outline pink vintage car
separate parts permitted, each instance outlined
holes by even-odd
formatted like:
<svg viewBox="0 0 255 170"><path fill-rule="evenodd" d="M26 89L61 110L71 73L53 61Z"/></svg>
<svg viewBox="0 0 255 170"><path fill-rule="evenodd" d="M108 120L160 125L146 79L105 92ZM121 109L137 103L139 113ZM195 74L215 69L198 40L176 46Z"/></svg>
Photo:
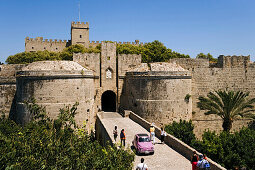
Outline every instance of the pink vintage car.
<svg viewBox="0 0 255 170"><path fill-rule="evenodd" d="M151 141L150 140L149 136L146 134L137 134L134 136L134 140L132 142L133 145L136 150L137 154L143 153L148 154L154 154L154 147Z"/></svg>

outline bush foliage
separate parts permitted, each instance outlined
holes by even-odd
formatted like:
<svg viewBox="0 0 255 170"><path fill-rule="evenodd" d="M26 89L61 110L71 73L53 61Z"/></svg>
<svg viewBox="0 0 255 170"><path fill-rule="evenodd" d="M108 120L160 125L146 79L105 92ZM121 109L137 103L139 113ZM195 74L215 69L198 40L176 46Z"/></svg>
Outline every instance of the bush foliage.
<svg viewBox="0 0 255 170"><path fill-rule="evenodd" d="M72 45L66 48L61 52L38 51L36 52L24 52L9 56L6 61L6 63L11 64L24 64L33 62L37 61L52 60L73 60L73 53L100 53L101 51L101 44L97 46L94 48L92 47L86 48L82 45L78 44L74 45ZM151 62L162 62L167 61L172 58L189 58L189 55L186 55L178 53L167 48L160 42L156 40L150 43L147 43L143 45L135 46L137 45L127 44L117 44L117 45L116 49L118 54L141 54L142 56L142 62L148 63ZM105 42L109 42L111 41L107 41Z"/></svg>
<svg viewBox="0 0 255 170"><path fill-rule="evenodd" d="M79 129L75 127L74 115L76 114L77 104L72 107L66 107L60 110L58 118L53 121L47 115L44 108L39 107L38 105L33 104L29 106L31 113L35 115L37 120L34 120L22 127L9 119L3 118L0 119L0 169L103 169L101 168L110 169L132 169L132 162L134 159L134 154L128 151L121 149L117 149L115 146L111 147L110 145L103 147L96 141L92 135L89 135L85 126Z"/></svg>
<svg viewBox="0 0 255 170"><path fill-rule="evenodd" d="M141 54L142 56L142 62L146 63L155 62L163 62L167 61L172 58L190 58L189 55L186 55L178 53L167 48L162 43L157 40L155 40L155 41L141 45L137 46L130 44L118 44L117 47L117 53L120 54Z"/></svg>
<svg viewBox="0 0 255 170"><path fill-rule="evenodd" d="M248 169L255 169L255 129L249 128L243 128L238 132L232 133L226 132L222 132L219 134L209 131L205 131L202 136L202 140L197 140L199 139L194 138L193 127L192 122L180 121L179 123L175 122L166 126L165 128L166 132L173 135L194 148L198 151L205 154L210 158L223 166L228 169L233 169L237 167L242 168L240 167L245 167Z"/></svg>
<svg viewBox="0 0 255 170"><path fill-rule="evenodd" d="M191 145L190 144L195 140L196 140L195 135L193 132L194 126L191 120L190 121L180 120L180 122L179 123L175 121L171 124L165 126L165 131L170 134L181 140L187 144Z"/></svg>
<svg viewBox="0 0 255 170"><path fill-rule="evenodd" d="M44 51L28 52L24 52L9 56L6 61L6 63L11 64L24 64L31 63L36 61L55 60L73 60L73 53L99 53L101 48L101 46L99 45L94 48L86 48L82 45L78 44L74 45L72 45L66 48L61 52L50 52L46 50Z"/></svg>
<svg viewBox="0 0 255 170"><path fill-rule="evenodd" d="M206 54L202 53L200 53L195 57L198 58L209 59L209 62L212 63L217 63L218 59L213 57L210 53Z"/></svg>

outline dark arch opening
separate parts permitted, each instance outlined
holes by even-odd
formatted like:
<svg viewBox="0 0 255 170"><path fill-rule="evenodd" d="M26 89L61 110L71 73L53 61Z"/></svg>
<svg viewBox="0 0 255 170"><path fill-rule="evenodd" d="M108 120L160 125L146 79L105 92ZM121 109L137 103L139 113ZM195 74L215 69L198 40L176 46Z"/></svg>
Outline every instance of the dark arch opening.
<svg viewBox="0 0 255 170"><path fill-rule="evenodd" d="M102 107L102 111L109 112L116 112L116 95L113 91L107 90L109 91L105 91L102 95L101 102Z"/></svg>

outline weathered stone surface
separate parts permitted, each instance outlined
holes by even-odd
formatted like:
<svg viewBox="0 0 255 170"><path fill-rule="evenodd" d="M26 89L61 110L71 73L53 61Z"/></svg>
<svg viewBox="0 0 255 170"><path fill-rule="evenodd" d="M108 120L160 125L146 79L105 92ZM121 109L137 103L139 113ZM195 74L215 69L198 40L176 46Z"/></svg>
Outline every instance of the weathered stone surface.
<svg viewBox="0 0 255 170"><path fill-rule="evenodd" d="M201 136L204 130L209 128L218 132L222 130L222 121L216 116L205 116L203 111L200 111L196 106L199 96L204 95L213 90L224 89L248 91L251 97L255 97L255 73L255 64L251 62L249 56L220 56L217 63L211 65L207 59L196 59L184 58L172 59L167 63L141 63L141 55L131 54L116 54L116 43L106 42L101 42L101 53L74 54L74 62L68 61L45 61L32 63L28 65L0 65L0 85L1 89L0 96L1 111L8 115L11 108L16 108L15 103L15 86L17 89L17 95L19 99L17 107L20 113L25 111L22 105L18 105L33 96L40 102L47 106L53 112L52 115L56 115L59 107L80 100L82 107L82 114L91 116L87 116L76 118L80 120L88 120L93 124L95 120L95 113L102 110L102 95L108 92L115 93L116 102L116 110L129 109L149 120L154 120L160 125L168 124L173 121L177 121L181 119L188 120L192 119L195 126L195 132L197 136ZM238 130L250 120L239 120L233 124L233 130ZM190 95L189 100L184 99ZM17 87L16 85L16 74L17 76Z"/></svg>

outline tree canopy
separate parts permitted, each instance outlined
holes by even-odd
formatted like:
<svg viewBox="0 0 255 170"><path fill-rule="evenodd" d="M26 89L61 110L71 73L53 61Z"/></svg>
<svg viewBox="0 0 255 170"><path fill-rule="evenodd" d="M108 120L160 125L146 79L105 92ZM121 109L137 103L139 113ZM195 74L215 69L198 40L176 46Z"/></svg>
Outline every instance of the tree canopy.
<svg viewBox="0 0 255 170"><path fill-rule="evenodd" d="M214 161L222 165L227 169L245 168L250 169L255 169L255 133L254 122L252 123L252 127L246 128L243 127L239 132L230 133L224 131L219 134L208 130L203 133L201 140L196 139L193 130L194 125L190 122L186 122L181 120L180 123L174 122L165 126L165 131L168 133L173 135L187 144L194 148L198 151L204 154Z"/></svg>
<svg viewBox="0 0 255 170"><path fill-rule="evenodd" d="M86 48L82 45L78 44L74 45L72 45L64 49L63 51L59 52L40 51L32 52L24 52L9 56L6 61L6 63L11 64L24 64L33 62L37 61L50 60L73 60L73 53L97 53L101 52L101 45L99 45L93 48L93 47ZM162 43L156 40L150 43L147 43L143 45L121 44L117 44L117 45L116 49L118 54L141 54L142 56L142 62L147 62L145 63L154 62L163 62L167 61L172 58L189 58L189 55L187 55L181 54L165 47Z"/></svg>
<svg viewBox="0 0 255 170"><path fill-rule="evenodd" d="M48 117L44 108L32 102L31 104L27 104L31 114L34 116L34 120L22 127L9 119L5 118L0 118L0 169L89 169L132 169L132 163L134 159L134 153L130 150L119 149L115 146L108 145L104 147L99 144L92 133L89 134L85 123L83 127L77 127L74 120L74 116L76 115L77 103L71 107L72 106L66 106L65 108L61 109L57 119L53 120Z"/></svg>
<svg viewBox="0 0 255 170"><path fill-rule="evenodd" d="M217 63L217 59L216 58L212 58L214 57L209 53L207 54L201 53L199 53L196 57L196 58L200 58L209 59L210 62L213 63Z"/></svg>
<svg viewBox="0 0 255 170"><path fill-rule="evenodd" d="M247 92L235 91L221 90L217 90L219 91L209 92L207 96L208 97L201 96L199 97L199 101L196 105L202 110L206 110L205 115L214 114L220 116L223 120L223 124L222 126L224 130L228 132L232 128L232 124L233 122L236 118L249 117L253 117L254 115L254 108L253 104L255 103L255 98L248 99L249 93Z"/></svg>
<svg viewBox="0 0 255 170"><path fill-rule="evenodd" d="M155 40L155 41L141 45L135 46L137 45L127 44L118 44L117 47L117 53L120 54L141 54L142 56L142 62L148 63L153 62L163 62L167 61L172 58L190 58L189 55L180 54L180 53L173 51L170 49L169 49L160 42L157 40Z"/></svg>
<svg viewBox="0 0 255 170"><path fill-rule="evenodd" d="M100 45L94 48L90 47L91 48L86 48L82 45L78 44L74 45L72 45L64 49L63 51L59 52L50 52L46 50L44 51L28 52L24 52L9 56L6 61L6 63L11 64L24 64L31 63L36 61L55 60L73 60L73 53L99 53L100 51L101 46Z"/></svg>

